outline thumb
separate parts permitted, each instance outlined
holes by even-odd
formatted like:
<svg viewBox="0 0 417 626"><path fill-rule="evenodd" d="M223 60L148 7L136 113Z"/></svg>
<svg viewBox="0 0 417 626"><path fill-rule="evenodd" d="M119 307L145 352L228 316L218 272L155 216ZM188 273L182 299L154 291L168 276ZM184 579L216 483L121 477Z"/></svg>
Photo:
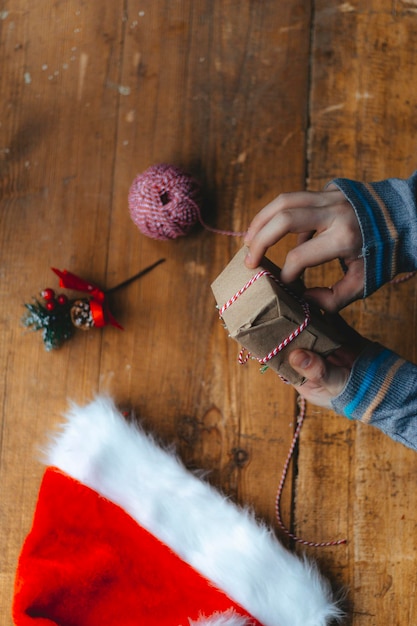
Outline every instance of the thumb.
<svg viewBox="0 0 417 626"><path fill-rule="evenodd" d="M289 364L308 381L316 387L328 392L332 396L338 395L344 387L349 373L345 367L339 367L329 362L314 352L298 349L294 349L289 356Z"/></svg>

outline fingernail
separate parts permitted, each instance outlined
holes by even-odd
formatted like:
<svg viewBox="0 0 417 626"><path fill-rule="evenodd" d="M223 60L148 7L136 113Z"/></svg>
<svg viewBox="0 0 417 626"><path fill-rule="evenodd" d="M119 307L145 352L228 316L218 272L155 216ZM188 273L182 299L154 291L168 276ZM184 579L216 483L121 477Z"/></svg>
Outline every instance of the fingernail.
<svg viewBox="0 0 417 626"><path fill-rule="evenodd" d="M311 357L308 353L301 350L297 350L296 352L291 353L289 358L291 365L292 365L301 369L306 369L310 365L311 361Z"/></svg>
<svg viewBox="0 0 417 626"><path fill-rule="evenodd" d="M246 263L249 267L251 265L252 259L250 252L248 252L245 257L245 265Z"/></svg>

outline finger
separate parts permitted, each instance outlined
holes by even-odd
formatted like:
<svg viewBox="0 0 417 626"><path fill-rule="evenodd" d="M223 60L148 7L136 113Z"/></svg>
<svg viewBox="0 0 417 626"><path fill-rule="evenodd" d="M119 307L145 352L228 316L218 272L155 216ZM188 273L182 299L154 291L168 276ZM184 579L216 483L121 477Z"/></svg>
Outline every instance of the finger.
<svg viewBox="0 0 417 626"><path fill-rule="evenodd" d="M257 232L273 217L278 213L283 210L299 208L304 208L314 206L319 194L314 192L296 192L292 193L282 193L264 207L253 219L249 227L247 237L251 237Z"/></svg>
<svg viewBox="0 0 417 626"><path fill-rule="evenodd" d="M364 287L364 281L363 260L362 262L362 271L351 271L352 264L348 271L341 280L331 287L327 288L322 287L318 287L307 289L304 293L305 298L312 301L325 311L332 313L336 313L352 302L363 297Z"/></svg>
<svg viewBox="0 0 417 626"><path fill-rule="evenodd" d="M285 193L281 194L263 208L253 219L248 229L245 239L246 243L250 243L256 234L277 214L287 210L292 211L295 209L304 209L327 208L334 205L339 202L343 201L344 197L343 193L335 187L333 189L320 192L309 192L311 191Z"/></svg>
<svg viewBox="0 0 417 626"><path fill-rule="evenodd" d="M300 234L309 233L325 229L330 221L329 215L327 211L303 209L298 208L291 211L282 211L275 215L267 222L263 226L253 237L244 240L249 247L249 255L246 262L248 267L254 267L258 265L266 251L270 246L278 242L286 235L290 233L296 233Z"/></svg>
<svg viewBox="0 0 417 626"><path fill-rule="evenodd" d="M297 238L297 245L300 245L311 239L314 235L315 233L315 231L308 231L306 232L300 233Z"/></svg>
<svg viewBox="0 0 417 626"><path fill-rule="evenodd" d="M286 257L281 273L282 282L291 282L298 278L307 267L314 267L332 260L342 255L338 242L336 237L332 236L330 232L327 231L313 238L308 240L289 251Z"/></svg>
<svg viewBox="0 0 417 626"><path fill-rule="evenodd" d="M245 242L248 246L257 235L273 218L278 216L282 213L289 212L292 214L296 209L303 209L311 212L311 209L319 208L323 208L331 204L330 200L328 196L329 192L295 192L293 193L285 193L280 195L262 209L253 219L249 227L245 236ZM302 232L300 231L291 231L294 232Z"/></svg>
<svg viewBox="0 0 417 626"><path fill-rule="evenodd" d="M290 366L318 389L328 392L330 396L335 397L342 391L346 383L348 376L348 371L346 368L333 365L317 354L309 351L296 349L290 353L289 360Z"/></svg>

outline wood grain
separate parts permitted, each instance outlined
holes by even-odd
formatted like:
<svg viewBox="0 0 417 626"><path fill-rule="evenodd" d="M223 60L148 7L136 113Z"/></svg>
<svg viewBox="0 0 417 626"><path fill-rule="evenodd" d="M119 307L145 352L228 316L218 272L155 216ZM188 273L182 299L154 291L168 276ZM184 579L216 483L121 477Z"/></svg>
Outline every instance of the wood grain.
<svg viewBox="0 0 417 626"><path fill-rule="evenodd" d="M1 523L0 623L9 626L15 567L22 541L29 530L43 468L37 453L49 430L59 423L70 399L84 404L97 393L110 392L122 407L135 409L148 429L167 442L175 444L187 467L208 470L208 480L236 501L251 506L258 517L275 525L274 497L294 428L297 410L295 393L271 372L261 375L253 362L242 368L237 363L238 348L220 324L209 285L241 245L241 239L216 235L197 226L188 237L165 243L145 238L129 219L127 193L135 175L153 163L168 162L185 168L202 183L204 220L215 227L242 232L259 209L281 192L320 188L335 175L372 180L389 176L408 176L414 167L416 111L415 84L416 63L415 8L411 2L306 3L299 0L260 3L231 0L152 0L96 3L13 0L3 2L0 12L0 257ZM283 518L293 530L315 541L347 536L348 546L309 552L336 587L347 588L348 624L411 624L417 621L417 609L412 599L416 584L415 455L364 425L358 425L310 406L293 472L289 475L282 503ZM39 335L25 332L19 324L24 305L45 286L58 286L50 267L66 268L109 288L161 257L167 260L153 272L112 297L112 310L126 330L107 328L78 334L57 352L46 354ZM345 315L362 332L415 361L416 285L411 282L384 288L367 301L350 306ZM337 264L308 272L310 283L332 283L339 269ZM269 254L280 265L294 240L290 237Z"/></svg>
<svg viewBox="0 0 417 626"><path fill-rule="evenodd" d="M414 623L417 618L415 603L411 600L416 584L414 566L417 554L416 529L416 500L413 485L417 467L414 453L394 443L371 427L350 422L310 407L299 457L297 526L303 533L316 536L322 532L322 520L332 520L332 532L348 538L347 548L340 547L319 555L319 561L350 589L348 602L351 612L350 623L361 626L384 622L396 624ZM413 32L416 16L410 3L368 3L356 2L330 7L325 3L316 3L313 31L311 96L309 106L311 124L308 149L308 184L311 189L320 189L331 177L342 176L356 180L380 180L389 176L408 177L415 167L416 108L416 44ZM415 319L416 282L412 281L398 285L387 285L365 301L353 304L342 314L362 334L393 349L412 362L416 360ZM310 271L308 279L313 284L333 284L340 269L334 266Z"/></svg>

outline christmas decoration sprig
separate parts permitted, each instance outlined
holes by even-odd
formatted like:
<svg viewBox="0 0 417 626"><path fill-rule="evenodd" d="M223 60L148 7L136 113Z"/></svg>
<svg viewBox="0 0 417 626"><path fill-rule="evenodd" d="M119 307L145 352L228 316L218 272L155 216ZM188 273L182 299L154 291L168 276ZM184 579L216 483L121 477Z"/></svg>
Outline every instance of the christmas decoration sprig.
<svg viewBox="0 0 417 626"><path fill-rule="evenodd" d="M42 337L46 351L58 349L62 344L73 336L75 329L86 330L96 327L111 325L123 330L122 326L117 321L110 312L107 299L107 295L127 286L134 281L148 273L166 259L161 259L120 284L107 290L103 290L99 287L66 270L61 271L55 268L51 268L54 273L60 277L59 287L87 293L88 296L71 300L63 293L56 294L55 290L48 287L40 292L40 299L34 298L33 302L24 304L27 310L22 319L23 326L35 331L42 330Z"/></svg>

